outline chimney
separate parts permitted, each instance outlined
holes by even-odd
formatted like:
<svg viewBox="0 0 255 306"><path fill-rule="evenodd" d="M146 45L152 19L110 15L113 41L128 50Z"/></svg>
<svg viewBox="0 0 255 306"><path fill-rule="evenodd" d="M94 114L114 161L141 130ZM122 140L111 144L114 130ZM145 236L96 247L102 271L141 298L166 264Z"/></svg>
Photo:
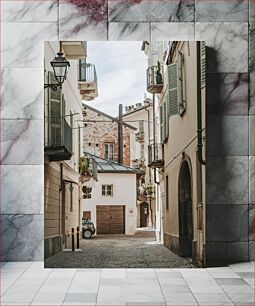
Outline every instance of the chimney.
<svg viewBox="0 0 255 306"><path fill-rule="evenodd" d="M119 104L119 112L118 129L118 162L121 164L123 164L123 105L121 104Z"/></svg>

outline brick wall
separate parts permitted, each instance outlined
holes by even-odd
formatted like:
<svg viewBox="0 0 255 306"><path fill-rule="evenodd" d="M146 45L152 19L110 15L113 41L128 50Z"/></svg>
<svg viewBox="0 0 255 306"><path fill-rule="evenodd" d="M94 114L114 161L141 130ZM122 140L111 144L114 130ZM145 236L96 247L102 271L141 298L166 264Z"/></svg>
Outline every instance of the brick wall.
<svg viewBox="0 0 255 306"><path fill-rule="evenodd" d="M114 143L114 161L118 162L118 126L117 122L113 121L108 117L87 108L84 113L84 117L85 125L83 133L83 142L85 151L98 156L104 158L104 144L108 142ZM133 131L129 128L124 126L123 131L123 164L130 166L130 133ZM86 122L86 120L103 121L101 122Z"/></svg>

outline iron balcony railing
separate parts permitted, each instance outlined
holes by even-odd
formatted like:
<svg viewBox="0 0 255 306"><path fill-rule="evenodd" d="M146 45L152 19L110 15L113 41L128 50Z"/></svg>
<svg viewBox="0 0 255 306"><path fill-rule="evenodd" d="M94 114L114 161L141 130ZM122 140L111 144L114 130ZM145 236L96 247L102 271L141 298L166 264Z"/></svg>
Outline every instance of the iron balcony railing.
<svg viewBox="0 0 255 306"><path fill-rule="evenodd" d="M87 64L84 60L80 60L79 63L79 81L82 82L97 83L97 76L96 72L95 65L88 63Z"/></svg>
<svg viewBox="0 0 255 306"><path fill-rule="evenodd" d="M163 66L161 65L157 65L159 66L152 66L147 69L147 88L148 92L153 93L159 93L162 91L163 85Z"/></svg>
<svg viewBox="0 0 255 306"><path fill-rule="evenodd" d="M148 166L154 168L162 168L164 165L164 161L162 151L162 145L160 144L153 144L148 146L148 160L149 158Z"/></svg>
<svg viewBox="0 0 255 306"><path fill-rule="evenodd" d="M51 118L47 120L48 128L48 138L45 142L45 147L53 149L55 148L64 147L71 155L72 153L72 129L71 127L66 120L67 119L61 119Z"/></svg>

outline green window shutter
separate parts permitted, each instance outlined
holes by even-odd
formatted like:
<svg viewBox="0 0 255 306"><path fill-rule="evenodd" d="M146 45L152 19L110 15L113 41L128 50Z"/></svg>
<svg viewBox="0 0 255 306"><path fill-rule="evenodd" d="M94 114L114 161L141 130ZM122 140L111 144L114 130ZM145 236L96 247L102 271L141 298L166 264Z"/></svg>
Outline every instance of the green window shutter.
<svg viewBox="0 0 255 306"><path fill-rule="evenodd" d="M49 120L49 135L48 144L58 146L56 145L61 145L61 119L62 115L61 102L61 91L59 87L58 87L56 91L55 91L49 87L48 95L49 99L49 116L48 114ZM49 84L54 84L57 82L55 78L54 73L50 72L48 76Z"/></svg>
<svg viewBox="0 0 255 306"><path fill-rule="evenodd" d="M200 56L201 64L200 62L201 68L201 88L204 88L206 84L206 45L204 41L203 40L200 44L200 54L201 52Z"/></svg>
<svg viewBox="0 0 255 306"><path fill-rule="evenodd" d="M168 95L166 95L165 98L165 122L166 120L165 129L165 137L167 138L169 135L169 105L168 101L169 101Z"/></svg>
<svg viewBox="0 0 255 306"><path fill-rule="evenodd" d="M161 104L160 109L160 135L161 143L163 143L165 137L164 136L164 118L163 111L163 107Z"/></svg>
<svg viewBox="0 0 255 306"><path fill-rule="evenodd" d="M175 63L168 65L168 76L169 96L169 116L178 115L179 113L179 103L178 88L177 73L178 75L177 68L177 64Z"/></svg>
<svg viewBox="0 0 255 306"><path fill-rule="evenodd" d="M165 99L164 104L164 141L168 136L168 121L169 123L168 116L168 106L166 102L167 102Z"/></svg>
<svg viewBox="0 0 255 306"><path fill-rule="evenodd" d="M177 78L178 96L178 103L180 108L184 108L183 99L183 56L181 52L178 52L177 59L178 70L177 73Z"/></svg>

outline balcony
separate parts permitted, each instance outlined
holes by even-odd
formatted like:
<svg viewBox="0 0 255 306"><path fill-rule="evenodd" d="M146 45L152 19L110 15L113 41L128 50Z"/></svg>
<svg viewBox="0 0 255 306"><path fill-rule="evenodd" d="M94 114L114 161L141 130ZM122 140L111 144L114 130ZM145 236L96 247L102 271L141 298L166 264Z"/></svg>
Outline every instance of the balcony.
<svg viewBox="0 0 255 306"><path fill-rule="evenodd" d="M144 143L144 132L139 131L141 132L136 133L136 141L140 143Z"/></svg>
<svg viewBox="0 0 255 306"><path fill-rule="evenodd" d="M132 167L136 169L143 170L145 170L146 169L145 160L140 158L141 159L138 159L132 160Z"/></svg>
<svg viewBox="0 0 255 306"><path fill-rule="evenodd" d="M162 154L162 145L160 144L153 144L148 147L148 153L149 161L148 166L151 168L163 168L164 166L164 160Z"/></svg>
<svg viewBox="0 0 255 306"><path fill-rule="evenodd" d="M151 93L161 93L161 92L163 88L163 66L159 65L157 66L152 66L147 69L147 91Z"/></svg>
<svg viewBox="0 0 255 306"><path fill-rule="evenodd" d="M72 149L72 129L65 119L59 119L53 118L47 123L48 127L48 138L45 143L44 152L46 156L47 154L49 162L55 161L59 161L70 160L73 154Z"/></svg>
<svg viewBox="0 0 255 306"><path fill-rule="evenodd" d="M78 80L78 87L83 100L88 101L94 100L98 95L97 80L97 76L96 72L95 65L91 64L85 62L85 60L81 60L79 61Z"/></svg>
<svg viewBox="0 0 255 306"><path fill-rule="evenodd" d="M87 43L82 41L63 41L62 43L62 47L65 55L67 59L76 60L81 59L87 56Z"/></svg>

